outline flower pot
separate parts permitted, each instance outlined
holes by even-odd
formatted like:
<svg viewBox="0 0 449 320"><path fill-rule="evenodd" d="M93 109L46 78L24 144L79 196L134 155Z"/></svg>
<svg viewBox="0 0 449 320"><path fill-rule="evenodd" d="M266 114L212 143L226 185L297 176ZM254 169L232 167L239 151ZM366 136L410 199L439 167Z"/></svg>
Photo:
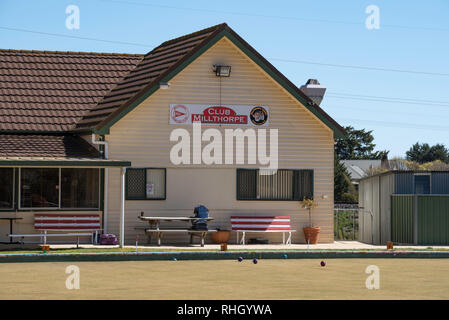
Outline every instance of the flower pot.
<svg viewBox="0 0 449 320"><path fill-rule="evenodd" d="M320 227L307 227L303 228L304 233L306 242L310 244L317 244L320 231Z"/></svg>
<svg viewBox="0 0 449 320"><path fill-rule="evenodd" d="M226 243L229 241L230 237L230 231L228 230L218 230L218 231L210 233L212 242L216 244Z"/></svg>

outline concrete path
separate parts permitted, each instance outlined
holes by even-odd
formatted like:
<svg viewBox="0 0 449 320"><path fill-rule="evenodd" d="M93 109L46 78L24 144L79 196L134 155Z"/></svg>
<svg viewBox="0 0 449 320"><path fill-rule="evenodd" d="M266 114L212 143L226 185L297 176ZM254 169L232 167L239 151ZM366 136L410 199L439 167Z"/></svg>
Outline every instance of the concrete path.
<svg viewBox="0 0 449 320"><path fill-rule="evenodd" d="M376 249L386 249L386 246L382 245L374 245L363 243L356 241L336 241L332 243L325 243L307 246L307 244L297 244L285 245L279 244L257 245L242 245L228 244L228 250L236 249L243 250L295 250L307 250L305 249L314 250L353 250ZM159 247L154 245L149 246L149 245L138 246L139 249L158 249L165 250L169 249L188 250L220 250L220 245L212 244L206 244L203 248L198 245L188 245L184 246L172 245L163 245ZM76 247L76 245L70 244L52 244L50 248L59 249L67 249ZM394 249L404 249L408 248L413 249L426 249L431 247L429 246L418 246L407 245L403 246L395 246ZM84 244L79 246L82 248L116 248L119 246L91 245ZM431 246L432 249L449 249L449 246ZM135 248L135 246L125 246L125 248Z"/></svg>

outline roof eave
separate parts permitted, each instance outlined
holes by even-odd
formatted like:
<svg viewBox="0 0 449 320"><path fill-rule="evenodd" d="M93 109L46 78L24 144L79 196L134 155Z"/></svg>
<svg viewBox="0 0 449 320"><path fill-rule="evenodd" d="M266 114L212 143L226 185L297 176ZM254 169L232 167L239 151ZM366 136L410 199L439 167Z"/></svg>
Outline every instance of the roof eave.
<svg viewBox="0 0 449 320"><path fill-rule="evenodd" d="M0 167L42 167L79 167L90 168L127 167L131 167L131 161L119 160L95 159L43 159L0 159Z"/></svg>
<svg viewBox="0 0 449 320"><path fill-rule="evenodd" d="M249 57L260 67L310 111L332 130L335 138L342 138L346 136L346 131L320 107L315 103L271 64L243 39L228 26L222 23L217 30L208 37L191 52L152 82L141 90L132 98L113 113L92 129L92 132L99 134L110 134L110 127L159 89L159 83L169 81L204 52L211 47L225 36Z"/></svg>

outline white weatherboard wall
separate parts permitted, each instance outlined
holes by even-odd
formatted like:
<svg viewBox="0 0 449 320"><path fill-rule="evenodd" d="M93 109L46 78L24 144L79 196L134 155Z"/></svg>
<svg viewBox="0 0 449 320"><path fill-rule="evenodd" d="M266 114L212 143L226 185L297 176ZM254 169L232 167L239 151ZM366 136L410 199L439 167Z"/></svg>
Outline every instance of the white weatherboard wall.
<svg viewBox="0 0 449 320"><path fill-rule="evenodd" d="M215 218L210 227L230 228L230 215L248 214L261 215L291 215L293 228L297 230L293 238L294 243L305 242L302 228L307 222L308 216L306 210L302 209L297 201L236 201L236 168L257 167L246 165L192 165L174 166L169 159L170 149L175 144L169 141L170 132L176 128L192 129L188 126L169 125L169 105L175 103L212 104L220 104L220 80L221 82L221 104L256 105L267 105L270 109L270 125L266 129L279 128L279 168L294 169L314 169L314 194L319 206L313 211L313 222L322 229L320 242L333 242L333 132L281 87L225 37L210 48L171 80L169 90L159 90L111 127L110 134L105 137L109 143L109 158L131 160L133 167L156 167L167 168L167 189L166 200L150 200L126 201L125 227L126 241L129 245L135 241L136 233L133 227L146 225L136 218L143 210L146 215L159 216L192 216L194 206L200 203L208 206L211 216ZM119 228L120 190L119 169L111 169L109 187L109 231L118 234ZM229 78L218 78L212 71L212 65L221 63L232 65L232 72ZM187 235L164 235L166 242L188 242ZM280 242L282 238L280 234L275 235L257 234L257 236L268 237L274 242ZM210 127L218 128L224 134L224 128L239 128L235 126L220 127L215 125ZM321 199L324 194L327 198Z"/></svg>

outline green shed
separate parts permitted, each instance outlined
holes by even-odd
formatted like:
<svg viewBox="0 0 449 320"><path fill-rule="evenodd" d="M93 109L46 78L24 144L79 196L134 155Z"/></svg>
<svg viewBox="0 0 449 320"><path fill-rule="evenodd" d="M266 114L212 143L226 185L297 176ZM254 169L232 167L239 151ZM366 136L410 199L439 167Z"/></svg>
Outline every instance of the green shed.
<svg viewBox="0 0 449 320"><path fill-rule="evenodd" d="M398 244L431 245L449 245L449 171L390 171L364 178L360 181L359 190L359 206L364 208L359 218L359 240L366 243L385 244L388 240Z"/></svg>

